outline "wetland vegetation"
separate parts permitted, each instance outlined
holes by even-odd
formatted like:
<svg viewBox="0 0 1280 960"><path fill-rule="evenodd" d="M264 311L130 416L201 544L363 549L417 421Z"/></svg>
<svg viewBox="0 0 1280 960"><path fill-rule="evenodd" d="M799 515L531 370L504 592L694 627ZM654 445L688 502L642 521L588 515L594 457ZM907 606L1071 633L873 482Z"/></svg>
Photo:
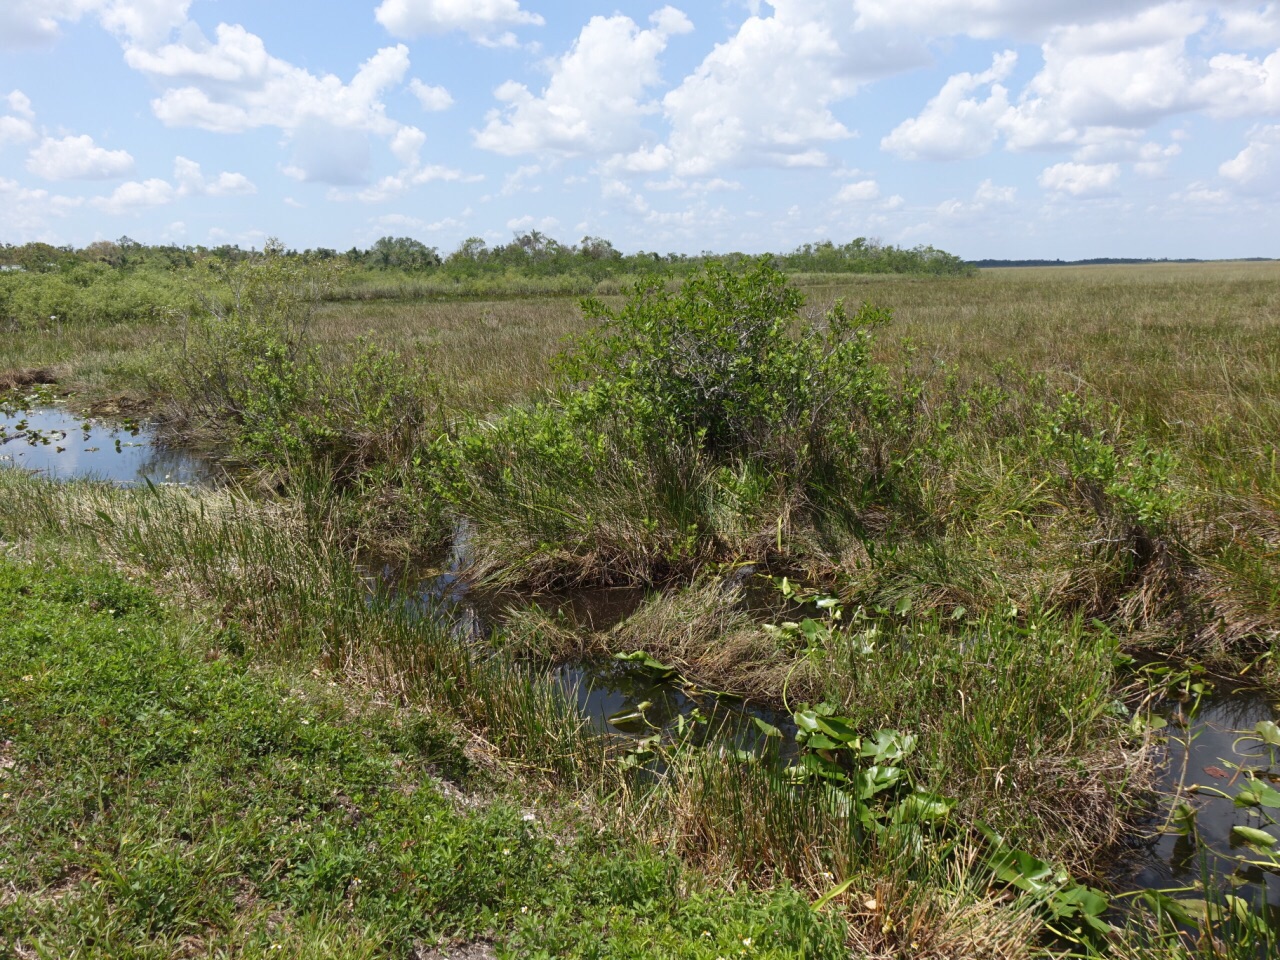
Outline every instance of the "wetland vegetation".
<svg viewBox="0 0 1280 960"><path fill-rule="evenodd" d="M12 409L56 400L80 413L151 418L165 443L209 451L231 476L222 486L64 482L0 471L3 769L7 809L0 864L42 857L0 896L0 923L29 955L216 954L402 956L482 941L511 956L1257 957L1277 948L1275 703L1280 694L1280 267L1268 262L973 271L927 248L899 272L865 244L682 264L600 254L615 271L528 269L529 258L595 260L544 242L469 265L386 245L387 260L267 252L167 264L126 247L124 262L5 274L9 331L0 365ZM1192 757L1200 713L1246 682L1258 707L1223 758L1170 778L1165 740ZM613 671L644 681L600 718L565 678L605 680ZM38 295L42 284L79 286L82 308L45 315ZM152 289L150 305L96 312L112 285ZM1178 840L1178 869L1154 873L1132 866L1147 849ZM485 599L481 629L459 629L459 607ZM579 610L606 591L627 600L596 616Z"/></svg>

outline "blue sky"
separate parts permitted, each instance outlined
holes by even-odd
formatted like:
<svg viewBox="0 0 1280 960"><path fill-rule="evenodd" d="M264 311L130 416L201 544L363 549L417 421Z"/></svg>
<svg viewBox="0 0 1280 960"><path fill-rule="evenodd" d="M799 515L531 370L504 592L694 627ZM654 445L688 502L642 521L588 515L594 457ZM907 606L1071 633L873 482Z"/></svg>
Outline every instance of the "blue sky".
<svg viewBox="0 0 1280 960"><path fill-rule="evenodd" d="M534 228L568 243L595 234L628 251L785 250L813 240L866 236L897 244L931 243L967 257L1223 257L1280 255L1280 3L1245 0L690 0L675 2L556 0L5 0L0 5L0 240L82 244L126 235L148 242L260 245L270 235L294 247L368 245L382 235L411 236L447 252L472 235L497 243Z"/></svg>

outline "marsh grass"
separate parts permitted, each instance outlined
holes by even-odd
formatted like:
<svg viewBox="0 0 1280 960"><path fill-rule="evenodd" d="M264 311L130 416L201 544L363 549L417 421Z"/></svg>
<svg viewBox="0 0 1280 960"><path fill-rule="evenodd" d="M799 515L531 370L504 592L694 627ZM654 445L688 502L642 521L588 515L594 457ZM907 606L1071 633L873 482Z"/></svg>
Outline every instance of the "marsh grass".
<svg viewBox="0 0 1280 960"><path fill-rule="evenodd" d="M765 894L717 887L675 860L526 795L476 797L441 779L443 773L470 789L483 781L458 730L421 710L386 705L364 691L318 680L304 664L265 666L229 653L201 624L161 605L152 589L93 563L0 557L0 778L5 825L1 835L0 951L7 956L174 957L415 958L476 943L492 943L498 956L624 956L710 960L750 943L758 956L815 960L843 956L844 926L836 916L818 914L791 888Z"/></svg>
<svg viewBox="0 0 1280 960"><path fill-rule="evenodd" d="M1273 437L1280 435L1280 274L1267 264L991 272L972 279L863 278L808 283L810 319L841 297L893 306L895 321L874 343L885 389L903 402L855 422L862 442L836 451L805 447L804 472L762 468L760 457L713 455L695 441L637 445L625 419L589 434L567 429L549 385L551 357L586 324L571 300L328 303L312 317L319 374L339 377L358 353L357 335L423 364L441 384L439 432L392 444L336 486L331 464L302 461L273 466L267 500L169 490L120 492L92 486L58 487L0 474L0 538L100 553L221 620L224 641L266 657L314 659L406 702L430 707L474 732L477 750L543 783L566 782L606 821L617 817L712 873L767 884L784 877L817 895L852 880L839 905L868 955L899 955L927 941L925 956L1027 956L1044 918L991 882L972 849L904 851L857 835L814 796L756 767L698 753L650 785L623 777L612 760L621 746L589 733L562 692L519 655L646 650L701 683L774 700L827 697L864 729L909 728L921 738L915 776L957 800L959 823L981 815L1028 849L1085 873L1124 823L1144 779L1143 741L1126 734L1116 699L1120 648L1194 657L1274 683L1280 617L1280 490ZM528 588L587 583L642 583L666 588L614 633L591 636L529 613L509 646L469 647L393 590L372 590L355 561L358 546L393 543L406 554L439 547L440 530L459 517L471 521L471 574ZM85 395L140 387L177 347L162 329L126 326L29 334L6 350L1 366L46 367ZM813 645L788 645L761 631L718 577L747 560L800 575L868 618ZM1190 956L1200 947L1124 934L1118 956Z"/></svg>
<svg viewBox="0 0 1280 960"><path fill-rule="evenodd" d="M58 543L62 549L110 559L122 569L145 577L194 608L210 611L225 631L225 642L271 660L315 659L335 673L370 683L390 695L456 716L499 756L528 763L541 774L581 784L598 775L603 744L591 735L559 689L516 664L479 656L449 630L448 624L408 603L388 586L370 583L327 525L324 504L311 503L309 512L287 502L264 503L229 494L196 494L174 487L127 490L95 485L60 486L0 471L0 535L6 539Z"/></svg>

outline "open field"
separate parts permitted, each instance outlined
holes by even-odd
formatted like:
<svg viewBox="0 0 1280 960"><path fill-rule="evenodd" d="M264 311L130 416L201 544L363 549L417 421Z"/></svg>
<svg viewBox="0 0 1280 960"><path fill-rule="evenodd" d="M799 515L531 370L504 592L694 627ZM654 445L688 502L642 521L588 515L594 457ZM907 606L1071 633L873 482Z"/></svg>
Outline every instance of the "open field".
<svg viewBox="0 0 1280 960"><path fill-rule="evenodd" d="M1169 805L1150 794L1155 704L1178 702L1191 717L1213 676L1243 676L1280 691L1280 264L1224 264L988 270L975 277L798 277L803 306L783 278L761 265L588 304L561 298L311 301L288 267L246 265L244 309L169 323L80 323L24 331L0 352L0 377L55 381L83 410L153 411L173 436L208 445L240 467L241 490L124 490L0 475L0 541L25 565L56 555L76 564L104 561L177 603L203 645L251 662L311 668L417 709L458 739L475 738L504 787L577 803L594 825L647 840L700 891L728 918L786 914L791 886L822 900L805 922L770 918L779 956L824 956L833 935L857 956L1021 957L1047 953L1127 957L1264 956L1275 935L1211 883L1103 920L1110 875L1123 843ZM717 743L713 722L695 709L660 721L647 701L605 732L584 723L546 668L617 656L699 705L744 696L764 710L759 743ZM370 587L367 562L377 561L503 588L506 609L477 642L404 604L402 583ZM402 957L418 930L392 911L346 927L355 899L338 895L306 915L314 933ZM437 904L429 932L481 934L521 954L525 926L504 893L484 926ZM573 621L552 601L618 585L647 591L613 626ZM670 955L691 955L679 902L661 901ZM218 937L260 929L252 911L217 920ZM569 954L597 913L561 917ZM4 575L43 590L39 567L16 565ZM92 910L112 918L125 908L96 886ZM573 870L554 874L571 901L581 895ZM1274 860L1261 836L1252 837L1253 864ZM18 903L47 905L33 879ZM487 831L483 819L450 828Z"/></svg>

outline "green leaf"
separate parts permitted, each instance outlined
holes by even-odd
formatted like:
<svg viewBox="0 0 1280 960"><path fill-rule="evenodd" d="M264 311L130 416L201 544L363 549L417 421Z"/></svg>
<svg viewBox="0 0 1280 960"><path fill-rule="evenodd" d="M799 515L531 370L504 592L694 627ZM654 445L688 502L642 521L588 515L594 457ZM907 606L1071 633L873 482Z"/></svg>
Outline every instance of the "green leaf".
<svg viewBox="0 0 1280 960"><path fill-rule="evenodd" d="M918 792L910 795L901 802L895 812L895 819L923 823L932 823L946 818L957 804L955 799L943 797L935 793Z"/></svg>
<svg viewBox="0 0 1280 960"><path fill-rule="evenodd" d="M855 744L860 741L857 732L845 718L815 716L818 728L829 737L845 744Z"/></svg>
<svg viewBox="0 0 1280 960"><path fill-rule="evenodd" d="M872 740L863 744L861 752L863 757L873 758L875 763L897 762L908 756L914 751L917 741L913 735L891 730L876 731Z"/></svg>
<svg viewBox="0 0 1280 960"><path fill-rule="evenodd" d="M819 728L817 715L811 710L801 710L793 713L793 719L796 723L801 733L808 735L818 732Z"/></svg>
<svg viewBox="0 0 1280 960"><path fill-rule="evenodd" d="M752 719L757 728L767 737L781 738L783 735L781 730L777 727L757 717L753 717Z"/></svg>
<svg viewBox="0 0 1280 960"><path fill-rule="evenodd" d="M827 905L830 901L844 893L852 886L856 879L855 876L833 887L814 902L812 908L815 912L820 910Z"/></svg>
<svg viewBox="0 0 1280 960"><path fill-rule="evenodd" d="M628 654L621 653L615 654L615 659L624 662L634 663L664 679L674 676L677 672L676 668L661 663L643 651L638 650Z"/></svg>
<svg viewBox="0 0 1280 960"><path fill-rule="evenodd" d="M878 794L891 789L903 783L906 777L906 773L902 768L887 766L871 766L859 772L856 776L856 787L858 798L865 801Z"/></svg>
<svg viewBox="0 0 1280 960"><path fill-rule="evenodd" d="M1176 923L1188 927L1195 927L1197 923L1196 919L1187 908L1188 901L1182 900L1177 900L1158 890L1147 890L1140 896L1145 904L1153 913L1166 915ZM1203 905L1203 900L1197 902Z"/></svg>
<svg viewBox="0 0 1280 960"><path fill-rule="evenodd" d="M1255 731L1261 738L1263 742L1271 746L1280 746L1280 725L1273 721L1266 720L1257 722L1255 727Z"/></svg>
<svg viewBox="0 0 1280 960"><path fill-rule="evenodd" d="M1262 830L1245 826L1237 825L1232 827L1232 833L1252 846L1269 847L1277 843L1277 838Z"/></svg>
<svg viewBox="0 0 1280 960"><path fill-rule="evenodd" d="M844 744L828 737L824 734L820 732L809 735L805 744L808 748L818 750L838 750L844 748Z"/></svg>

